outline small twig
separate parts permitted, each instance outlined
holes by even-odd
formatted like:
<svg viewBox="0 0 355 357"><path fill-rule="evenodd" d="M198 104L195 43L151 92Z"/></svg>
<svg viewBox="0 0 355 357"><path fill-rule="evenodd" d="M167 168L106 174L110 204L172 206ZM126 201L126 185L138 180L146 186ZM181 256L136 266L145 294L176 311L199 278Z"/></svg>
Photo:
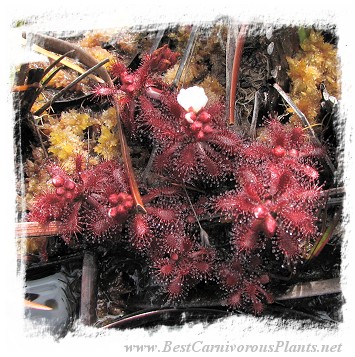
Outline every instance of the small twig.
<svg viewBox="0 0 355 357"><path fill-rule="evenodd" d="M276 298L275 300L279 301L293 299L304 298L308 297L339 293L341 292L340 279L338 278L334 278L332 279L300 283L295 285L288 290L288 292Z"/></svg>
<svg viewBox="0 0 355 357"><path fill-rule="evenodd" d="M343 196L345 193L345 188L343 187L335 187L337 188L332 188L322 191L321 194L322 197L326 197Z"/></svg>
<svg viewBox="0 0 355 357"><path fill-rule="evenodd" d="M16 223L15 228L15 236L18 238L36 237L51 236L59 234L59 226L60 226L59 222L54 221L44 225L34 222L22 222Z"/></svg>
<svg viewBox="0 0 355 357"><path fill-rule="evenodd" d="M38 269L42 269L51 267L64 264L70 262L77 260L81 260L83 257L83 256L82 252L76 253L69 255L68 255L61 257L56 258L56 260L43 262L33 263L25 268L28 271L32 271Z"/></svg>
<svg viewBox="0 0 355 357"><path fill-rule="evenodd" d="M187 198L194 215L197 223L200 229L200 233L201 243L202 246L206 247L210 246L209 238L208 234L202 227L198 218L195 210L188 194L185 186L183 184L183 188L185 192Z"/></svg>
<svg viewBox="0 0 355 357"><path fill-rule="evenodd" d="M28 300L24 299L24 306L27 308L38 310L47 311L53 310L54 309L48 306L44 305Z"/></svg>
<svg viewBox="0 0 355 357"><path fill-rule="evenodd" d="M198 26L193 26L190 34L184 54L180 62L179 67L173 82L171 86L177 87L186 64L188 61L192 53L192 49L196 39L199 28Z"/></svg>
<svg viewBox="0 0 355 357"><path fill-rule="evenodd" d="M147 178L150 172L154 162L154 160L158 151L158 147L154 146L152 150L147 164L142 176L143 178L142 177L143 182L146 182L147 180Z"/></svg>
<svg viewBox="0 0 355 357"><path fill-rule="evenodd" d="M297 316L298 317L303 316L301 317L305 318L323 323L325 321L334 323L335 321L331 319L325 319L321 317L316 316L313 314L308 313L298 310L294 308L288 308L278 302L268 306L268 310L275 311L280 311L284 317L286 312Z"/></svg>
<svg viewBox="0 0 355 357"><path fill-rule="evenodd" d="M83 324L88 326L93 325L96 321L97 317L96 313L97 297L97 260L95 254L92 252L87 251L84 255L82 273L81 296L81 300L80 317Z"/></svg>
<svg viewBox="0 0 355 357"><path fill-rule="evenodd" d="M55 95L54 95L50 101L49 101L34 113L35 116L40 116L44 111L50 107L55 100L62 96L66 91L70 89L90 74L94 72L100 67L101 67L108 62L109 62L109 59L105 59L96 65L91 68L87 71L78 77Z"/></svg>
<svg viewBox="0 0 355 357"><path fill-rule="evenodd" d="M248 27L247 25L242 25L238 33L236 41L232 72L232 76L230 88L229 103L229 125L235 125L235 104L234 106L235 101L238 83L240 68L241 59L244 46Z"/></svg>
<svg viewBox="0 0 355 357"><path fill-rule="evenodd" d="M39 88L36 92L30 104L29 105L29 109L30 111L35 101L38 97L43 91L45 88L45 87L49 82L60 70L64 68L64 66L62 66L56 69L47 77ZM44 78L44 76L41 77Z"/></svg>
<svg viewBox="0 0 355 357"><path fill-rule="evenodd" d="M13 86L12 88L12 92L19 92L26 91L32 88L39 88L41 87L40 83L36 82L34 83L22 85Z"/></svg>
<svg viewBox="0 0 355 357"><path fill-rule="evenodd" d="M250 126L250 136L254 141L256 137L256 128L257 122L260 106L260 98L261 96L259 92L257 91L256 90L255 96L254 103L252 120Z"/></svg>
<svg viewBox="0 0 355 357"><path fill-rule="evenodd" d="M55 60L55 62L59 63L60 62L67 67L74 70L79 73L85 73L85 69L76 64L64 59L63 58L73 54L78 49L69 49L71 50L65 52L62 56L58 56L58 55L37 45L38 44L33 44L32 49L37 52ZM49 39L51 39L48 41L52 41L53 38L46 36L37 34L31 36L31 40L39 41L44 38ZM100 78L94 75L90 77L96 80L96 81L100 83L104 83L103 79ZM60 41L64 42L64 41L57 39L53 39L56 41ZM24 43L25 45L26 43L26 39L23 39ZM78 47L74 45L73 45L73 47Z"/></svg>

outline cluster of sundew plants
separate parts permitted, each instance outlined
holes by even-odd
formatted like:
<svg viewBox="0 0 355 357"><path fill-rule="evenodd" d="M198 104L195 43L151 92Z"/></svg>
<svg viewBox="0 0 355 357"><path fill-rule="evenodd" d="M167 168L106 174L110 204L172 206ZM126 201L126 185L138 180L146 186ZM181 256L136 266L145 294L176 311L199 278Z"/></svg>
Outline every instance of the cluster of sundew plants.
<svg viewBox="0 0 355 357"><path fill-rule="evenodd" d="M144 54L138 67L132 71L120 58L112 59L108 71L112 81L92 87L94 96L112 103L117 116L109 124L87 117L76 140L84 149L83 129L101 125L101 138L105 133L111 137L118 132L113 129L121 119L124 134L135 142L152 150L149 171L158 180L151 186L136 177L139 190L132 183L133 169L125 164L123 150L118 150L119 131L110 148L117 151L117 156L91 158L89 151L73 152L67 161L72 164L66 166L60 156L54 157L46 167L48 173L46 189L34 197L27 220L44 224L54 221L59 222L59 231L66 244L74 240L96 244L106 240L119 240L124 236L137 254L145 257L151 273L172 304L187 297L189 290L201 283L212 283L222 303L232 308L245 309L261 314L265 304L273 301L272 292L267 289L272 277L266 262L272 259L281 266L301 263L319 236L318 217L323 203L322 186L319 179L322 162L327 150L314 142L308 131L300 126L282 123L275 115L265 118L261 134L254 140L238 127L228 125L223 97L209 99L202 87L196 86L178 89L164 81L165 73L179 62L180 55L165 45L152 52ZM227 253L218 249L218 237L209 237L200 222L207 217L229 227L229 248ZM52 129L50 138L59 135Z"/></svg>

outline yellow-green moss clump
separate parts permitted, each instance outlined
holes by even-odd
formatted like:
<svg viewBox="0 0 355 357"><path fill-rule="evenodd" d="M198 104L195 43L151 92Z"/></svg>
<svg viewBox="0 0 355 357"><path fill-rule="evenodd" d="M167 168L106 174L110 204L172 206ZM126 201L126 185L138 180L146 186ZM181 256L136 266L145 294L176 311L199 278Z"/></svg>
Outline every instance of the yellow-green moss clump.
<svg viewBox="0 0 355 357"><path fill-rule="evenodd" d="M337 57L337 51L334 45L324 42L324 39L320 32L311 31L309 37L304 40L301 45L301 51L293 58L287 58L289 66L289 75L292 82L290 96L301 111L305 114L311 125L316 124L320 111L320 103L322 98L322 94L320 88L322 82L330 95L338 99L340 95L339 72L339 65ZM300 124L300 120L296 114L292 114L291 122ZM291 108L289 112L293 112Z"/></svg>
<svg viewBox="0 0 355 357"><path fill-rule="evenodd" d="M87 144L84 139L84 130L96 123L96 121L88 113L81 113L75 110L71 110L67 112L63 112L59 120L55 118L50 118L48 124L45 125L50 130L49 139L50 145L48 149L48 152L53 154L60 162L63 162L75 155L81 154L79 155L87 156Z"/></svg>
<svg viewBox="0 0 355 357"><path fill-rule="evenodd" d="M98 120L101 125L101 134L98 139L98 142L94 149L95 152L100 155L106 160L110 160L116 158L118 155L118 137L115 131L116 123L117 125L117 120L115 111L116 110L112 107L107 110L103 112L101 116Z"/></svg>

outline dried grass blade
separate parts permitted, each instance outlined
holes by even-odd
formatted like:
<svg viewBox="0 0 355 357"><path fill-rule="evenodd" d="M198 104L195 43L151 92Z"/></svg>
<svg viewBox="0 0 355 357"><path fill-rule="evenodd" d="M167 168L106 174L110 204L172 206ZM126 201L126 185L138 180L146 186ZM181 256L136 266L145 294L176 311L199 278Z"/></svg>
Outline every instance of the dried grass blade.
<svg viewBox="0 0 355 357"><path fill-rule="evenodd" d="M55 95L54 95L50 101L49 101L34 113L35 116L40 116L44 111L50 107L53 102L60 97L68 90L85 78L90 74L95 71L96 71L97 68L101 67L108 62L109 62L109 59L105 59L96 65L91 68L87 71L78 77Z"/></svg>
<svg viewBox="0 0 355 357"><path fill-rule="evenodd" d="M173 86L177 87L179 82L180 82L181 77L186 65L189 61L190 58L192 54L192 50L194 46L195 40L196 40L199 28L198 26L193 26L189 37L185 51L182 58L181 59L177 73L172 84Z"/></svg>

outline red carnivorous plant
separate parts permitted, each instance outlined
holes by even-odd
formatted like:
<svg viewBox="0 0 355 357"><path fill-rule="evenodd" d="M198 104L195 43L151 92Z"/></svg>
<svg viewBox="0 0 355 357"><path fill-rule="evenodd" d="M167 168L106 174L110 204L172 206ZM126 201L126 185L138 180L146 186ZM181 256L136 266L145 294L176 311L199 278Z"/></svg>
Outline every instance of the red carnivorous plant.
<svg viewBox="0 0 355 357"><path fill-rule="evenodd" d="M249 158L253 161L258 160L262 161L271 160L274 164L287 167L293 172L296 177L315 180L320 176L316 167L316 159L324 157L325 151L323 147L312 143L311 138L303 128L298 126L294 126L289 124L281 124L279 120L275 119L270 119L267 125L257 141L253 142L245 151L245 156Z"/></svg>
<svg viewBox="0 0 355 357"><path fill-rule="evenodd" d="M144 55L140 65L135 71L131 71L123 62L118 59L110 68L110 72L117 84L114 88L104 85L100 85L93 89L93 93L98 96L118 96L121 108L120 116L126 128L130 134L135 135L137 126L135 119L135 112L138 108L140 99L144 98L149 101L153 100L160 99L162 95L162 91L168 88L161 78L161 74L174 65L178 61L179 53L172 52L166 44L164 46L156 50L151 54Z"/></svg>
<svg viewBox="0 0 355 357"><path fill-rule="evenodd" d="M141 115L139 119L141 129L149 135L158 149L154 162L154 167L157 172L165 174L181 182L190 183L203 180L212 182L221 180L231 173L234 161L238 158L242 150L243 143L240 135L226 127L224 116L224 109L221 103L206 105L208 100L202 87L192 87L180 91L177 96L175 92L165 93L161 98L159 105L155 105L144 97L140 98Z"/></svg>
<svg viewBox="0 0 355 357"><path fill-rule="evenodd" d="M266 240L271 239L275 247L288 261L301 256L308 242L317 236L317 216L318 210L321 205L321 188L317 183L318 173L314 157L320 157L324 150L310 143L308 137L301 128L283 125L275 119L269 122L265 129L262 139L246 148L244 153L245 161L236 173L237 181L236 190L223 194L215 200L215 209L232 220L232 231L233 243L237 251L247 251L251 252L264 246Z"/></svg>
<svg viewBox="0 0 355 357"><path fill-rule="evenodd" d="M139 253L148 258L148 263L155 278L161 285L161 289L167 296L170 301L176 301L182 298L190 288L199 282L212 278L216 253L212 247L202 247L197 237L193 237L186 222L189 212L181 187L168 187L151 189L143 198L147 213L145 214L139 213L133 214L128 223L129 239Z"/></svg>
<svg viewBox="0 0 355 357"><path fill-rule="evenodd" d="M133 200L128 191L128 186L124 171L119 163L115 161L107 161L89 169L83 169L83 159L80 155L75 158L75 171L69 175L63 168L56 164L48 164L48 170L52 178L48 191L41 194L37 197L28 217L29 220L41 223L47 223L51 221L56 221L60 222L59 230L62 237L66 242L70 241L73 235L86 232L88 237L95 239L102 238L111 231L119 230L133 206Z"/></svg>

